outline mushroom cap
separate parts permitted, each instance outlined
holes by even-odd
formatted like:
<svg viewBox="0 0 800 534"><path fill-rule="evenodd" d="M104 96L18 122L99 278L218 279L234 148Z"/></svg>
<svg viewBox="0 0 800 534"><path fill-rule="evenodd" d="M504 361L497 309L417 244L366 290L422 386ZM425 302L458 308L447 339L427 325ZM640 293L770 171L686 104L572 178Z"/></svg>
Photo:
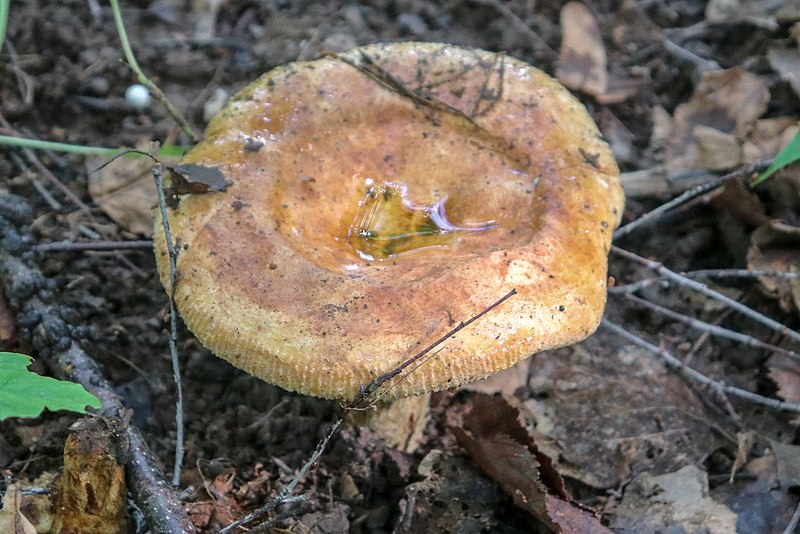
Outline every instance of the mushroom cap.
<svg viewBox="0 0 800 534"><path fill-rule="evenodd" d="M239 92L211 122L202 141L186 155L183 162L218 168L232 184L225 191L185 195L168 215L173 236L180 242L175 293L176 304L189 329L214 353L255 376L289 390L332 399L348 399L458 324L479 312L513 288L517 294L447 340L427 357L384 385L387 399L458 386L493 374L538 351L574 343L594 332L606 302L607 256L614 228L619 225L624 199L615 160L583 106L559 83L530 65L498 53L434 43L399 43L364 46L340 55L275 68ZM162 283L169 287L169 263L160 218L156 217L155 254Z"/></svg>

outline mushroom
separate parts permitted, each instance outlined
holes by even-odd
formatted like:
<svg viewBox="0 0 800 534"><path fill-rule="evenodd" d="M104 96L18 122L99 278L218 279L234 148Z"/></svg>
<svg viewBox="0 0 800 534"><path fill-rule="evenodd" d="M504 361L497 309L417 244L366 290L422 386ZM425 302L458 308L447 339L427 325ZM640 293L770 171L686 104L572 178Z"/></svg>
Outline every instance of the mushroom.
<svg viewBox="0 0 800 534"><path fill-rule="evenodd" d="M584 107L563 86L536 68L503 54L434 43L392 43L366 46L335 56L276 67L239 92L210 122L204 139L184 157L184 163L218 168L232 184L225 191L185 195L168 214L173 234L179 241L175 302L189 329L214 353L255 376L286 389L329 399L353 400L366 386L513 288L517 294L447 340L424 360L382 385L384 399L407 397L472 382L507 368L537 351L572 344L591 334L599 323L606 301L607 257L614 228L619 224L624 198L615 161ZM162 283L169 288L169 263L160 218L156 217L155 250Z"/></svg>

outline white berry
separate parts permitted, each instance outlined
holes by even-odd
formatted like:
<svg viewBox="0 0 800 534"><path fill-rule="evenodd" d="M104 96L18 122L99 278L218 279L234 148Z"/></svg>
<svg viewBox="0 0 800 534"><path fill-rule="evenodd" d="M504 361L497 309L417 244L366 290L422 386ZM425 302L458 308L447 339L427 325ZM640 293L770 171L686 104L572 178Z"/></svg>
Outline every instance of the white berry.
<svg viewBox="0 0 800 534"><path fill-rule="evenodd" d="M149 91L144 85L138 84L132 84L125 90L125 99L127 103L137 110L142 110L150 106L151 98Z"/></svg>

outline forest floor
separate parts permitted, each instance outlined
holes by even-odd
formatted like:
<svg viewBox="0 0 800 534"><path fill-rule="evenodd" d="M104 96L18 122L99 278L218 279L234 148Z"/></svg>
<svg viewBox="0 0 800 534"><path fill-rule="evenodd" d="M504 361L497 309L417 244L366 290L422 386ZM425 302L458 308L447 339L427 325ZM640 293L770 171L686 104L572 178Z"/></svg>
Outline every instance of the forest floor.
<svg viewBox="0 0 800 534"><path fill-rule="evenodd" d="M720 383L789 403L800 403L800 367L797 337L763 326L732 307L613 252L608 273L615 278L605 317L716 382L706 386L667 366L663 357L604 327L578 345L538 354L502 374L466 389L435 393L425 434L413 452L392 449L370 431L345 425L294 492L308 497L270 512L275 532L601 532L600 523L614 532L787 533L800 498L800 413L763 406L722 390ZM795 2L598 0L566 4L556 0L375 0L358 3L293 0L228 0L209 2L132 0L123 2L123 16L139 63L199 133L223 100L274 66L375 42L403 40L435 41L508 53L560 78L584 103L617 157L627 195L623 224L687 190L776 155L797 131L800 108L800 12ZM93 146L146 148L149 141L190 144L159 103L138 112L123 97L135 77L123 60L109 5L91 0L12 2L7 36L0 57L0 134ZM187 330L181 328L179 346L185 400L186 454L179 492L197 532L214 532L274 497L306 461L339 413L337 403L286 392L252 377L210 354ZM133 413L130 424L137 425L166 471L172 470L175 441L175 391L168 347L168 301L157 274L151 249L100 252L42 250L24 257L50 280L48 300ZM747 188L750 175L714 188L614 241L619 247L654 260L796 330L800 288L794 278L730 276L732 269L800 270L800 171L789 167L758 188ZM124 165L89 175L103 160L0 146L0 195L15 194L31 206L34 218L25 224L33 243L142 240L151 237L152 179L147 168ZM41 418L0 421L0 489L43 485L62 468L64 443L78 414L46 412ZM25 323L8 299L0 299L0 349L40 356ZM770 344L757 346L726 339L648 307L642 300ZM476 430L477 420L494 416L523 437L505 449ZM530 481L530 487L510 487L509 466ZM128 532L146 532L149 528L129 513ZM690 273L720 269L716 276ZM37 370L49 372L43 357Z"/></svg>

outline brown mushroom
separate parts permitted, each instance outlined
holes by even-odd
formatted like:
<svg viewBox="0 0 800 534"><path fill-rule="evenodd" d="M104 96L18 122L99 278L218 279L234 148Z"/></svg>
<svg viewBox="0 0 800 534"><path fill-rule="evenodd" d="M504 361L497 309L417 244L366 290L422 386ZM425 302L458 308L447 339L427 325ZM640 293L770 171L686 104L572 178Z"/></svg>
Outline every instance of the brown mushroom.
<svg viewBox="0 0 800 534"><path fill-rule="evenodd" d="M204 140L183 158L188 163L218 168L232 184L223 192L185 195L168 214L173 233L182 245L177 262L176 304L190 330L213 352L255 376L289 390L332 399L354 399L364 387L458 323L475 314L514 287L518 294L442 344L423 364L399 375L381 388L389 399L457 386L493 374L538 351L574 343L595 331L605 306L607 253L624 204L616 163L584 107L557 82L532 66L502 54L430 42L368 45L340 55L275 68L238 93L210 123ZM168 254L157 219L155 247L162 283L169 285Z"/></svg>

